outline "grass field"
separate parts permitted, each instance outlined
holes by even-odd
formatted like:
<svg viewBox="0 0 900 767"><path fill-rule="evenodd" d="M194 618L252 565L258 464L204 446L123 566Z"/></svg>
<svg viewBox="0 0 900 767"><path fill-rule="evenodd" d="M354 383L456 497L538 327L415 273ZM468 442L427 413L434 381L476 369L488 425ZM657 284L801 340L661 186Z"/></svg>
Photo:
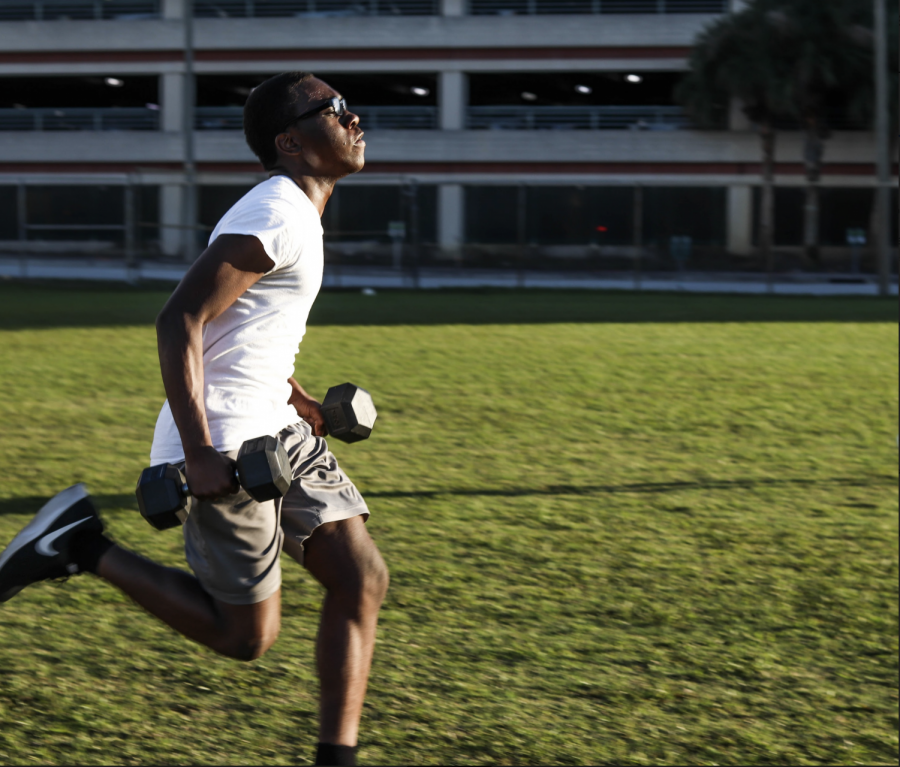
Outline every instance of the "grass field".
<svg viewBox="0 0 900 767"><path fill-rule="evenodd" d="M376 398L380 419L370 442L334 449L374 510L369 525L392 571L362 728L360 760L373 764L897 764L898 688L897 306L895 301L483 291L322 295L298 357L297 378L314 394L346 379L365 385ZM0 607L0 764L310 764L315 740L316 687L312 657L320 591L297 565L285 559L283 629L276 647L254 664L238 664L185 641L92 576L34 586ZM86 481L117 541L170 565L184 566L178 532L155 532L137 514L133 493L163 398L152 321L167 294L147 289L0 284L0 465L0 547L6 544L48 496L77 481Z"/></svg>

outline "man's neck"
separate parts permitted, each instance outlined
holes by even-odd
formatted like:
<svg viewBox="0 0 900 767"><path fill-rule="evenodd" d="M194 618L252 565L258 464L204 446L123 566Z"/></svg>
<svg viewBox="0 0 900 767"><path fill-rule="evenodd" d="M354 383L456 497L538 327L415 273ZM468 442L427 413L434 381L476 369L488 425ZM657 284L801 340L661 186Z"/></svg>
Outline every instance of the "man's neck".
<svg viewBox="0 0 900 767"><path fill-rule="evenodd" d="M279 175L291 179L311 201L318 211L320 218L324 213L324 209L334 190L334 186L338 179L334 178L315 177L306 175L293 174L283 168L277 168L270 173L270 178Z"/></svg>

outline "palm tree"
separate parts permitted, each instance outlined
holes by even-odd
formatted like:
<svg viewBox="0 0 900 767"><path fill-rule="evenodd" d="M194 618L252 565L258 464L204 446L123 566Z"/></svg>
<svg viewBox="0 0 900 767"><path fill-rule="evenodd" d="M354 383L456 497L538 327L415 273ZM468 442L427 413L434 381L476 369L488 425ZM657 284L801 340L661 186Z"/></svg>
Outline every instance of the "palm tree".
<svg viewBox="0 0 900 767"><path fill-rule="evenodd" d="M771 271L774 210L774 179L775 124L786 119L798 121L805 132L804 159L807 182L804 216L804 254L814 263L819 263L819 187L825 140L831 135L830 108L839 104L847 115L858 120L871 120L874 113L874 89L872 79L872 5L870 0L752 0L745 10L714 22L697 38L690 59L690 70L675 94L699 126L714 126L730 97L742 101L745 113L760 134L763 152L763 193L759 239L767 267ZM892 109L892 136L897 136L897 57L898 11L895 3L889 4Z"/></svg>
<svg viewBox="0 0 900 767"><path fill-rule="evenodd" d="M698 127L719 127L732 98L739 101L747 118L754 124L761 140L763 160L761 213L759 227L759 242L768 273L772 274L773 260L774 205L774 172L776 139L775 122L791 113L789 78L791 60L773 34L769 14L779 10L778 0L756 0L741 12L719 19L705 29L695 41L689 61L690 71L676 89L675 98L684 105L689 115Z"/></svg>
<svg viewBox="0 0 900 767"><path fill-rule="evenodd" d="M829 105L843 102L845 110L851 105L858 114L862 108L857 91L866 86L871 90L872 58L863 45L859 44L866 20L871 28L872 8L870 0L778 0L777 6L767 12L766 17L780 48L785 50L790 61L788 79L791 113L800 123L805 133L804 160L807 182L804 215L804 253L814 263L819 263L819 185L825 141L831 134Z"/></svg>
<svg viewBox="0 0 900 767"><path fill-rule="evenodd" d="M857 86L849 91L846 107L848 115L860 124L874 125L876 116L876 100L873 74L874 62L873 6L871 0L859 0L860 7L857 12L857 22L848 28L848 38L864 51L865 59L856 79ZM900 8L894 1L887 4L887 28L889 69L888 74L890 158L896 157L898 133L898 87L900 80L898 69L898 56L900 52ZM872 222L876 221L877 205L877 195L873 195ZM872 241L876 240L873 233Z"/></svg>

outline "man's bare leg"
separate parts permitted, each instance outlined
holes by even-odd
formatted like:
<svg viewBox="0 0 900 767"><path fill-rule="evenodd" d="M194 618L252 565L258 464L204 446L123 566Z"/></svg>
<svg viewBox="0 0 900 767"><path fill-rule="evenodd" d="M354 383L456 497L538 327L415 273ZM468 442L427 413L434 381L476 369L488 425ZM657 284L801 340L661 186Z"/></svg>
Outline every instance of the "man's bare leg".
<svg viewBox="0 0 900 767"><path fill-rule="evenodd" d="M259 604L233 605L214 598L206 592L195 577L185 572L155 563L118 546L112 546L98 561L96 574L117 587L146 610L183 635L224 655L241 660L253 660L259 657L274 643L280 629L280 590Z"/></svg>
<svg viewBox="0 0 900 767"><path fill-rule="evenodd" d="M360 719L374 647L378 613L388 587L388 572L380 553L368 533L362 516L326 524L317 528L305 544L304 565L327 590L323 606L317 642L317 663L320 682L320 705L319 742L345 746L356 746Z"/></svg>

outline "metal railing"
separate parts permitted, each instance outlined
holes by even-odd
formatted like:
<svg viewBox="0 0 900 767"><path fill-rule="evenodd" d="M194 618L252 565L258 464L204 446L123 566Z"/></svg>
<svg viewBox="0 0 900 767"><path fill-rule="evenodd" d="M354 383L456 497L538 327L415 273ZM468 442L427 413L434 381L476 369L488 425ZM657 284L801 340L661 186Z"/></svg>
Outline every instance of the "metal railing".
<svg viewBox="0 0 900 767"><path fill-rule="evenodd" d="M691 122L679 106L473 106L467 110L467 130L635 130L668 131L694 128ZM56 108L0 109L0 131L150 131L160 129L160 111L146 108L90 108ZM351 107L359 116L364 130L436 130L439 126L437 106L367 106ZM196 107L195 112L195 130L242 130L242 107ZM828 126L833 130L871 130L870 126L836 110L828 116ZM794 131L803 129L801 123L785 119L776 123L777 130Z"/></svg>
<svg viewBox="0 0 900 767"><path fill-rule="evenodd" d="M691 124L681 107L674 106L474 106L468 109L467 128L471 130L544 130L567 129L594 130L674 130L690 128Z"/></svg>
<svg viewBox="0 0 900 767"><path fill-rule="evenodd" d="M160 14L160 0L0 0L0 21L32 20L99 20L116 19L120 20L158 18Z"/></svg>
<svg viewBox="0 0 900 767"><path fill-rule="evenodd" d="M440 14L439 0L194 0L194 16L202 18L262 17L306 17L387 16L416 16Z"/></svg>
<svg viewBox="0 0 900 767"><path fill-rule="evenodd" d="M436 15L441 13L439 0L194 0L194 15L201 18L258 17L294 17ZM598 14L666 14L689 13L716 14L728 12L728 0L469 0L468 12L472 15ZM160 17L160 0L0 0L0 20L62 20L137 19L156 18Z"/></svg>
<svg viewBox="0 0 900 767"><path fill-rule="evenodd" d="M710 14L725 14L728 10L728 0L469 0L469 14L474 15L598 14L674 14L687 13Z"/></svg>
<svg viewBox="0 0 900 767"><path fill-rule="evenodd" d="M18 109L0 108L0 131L65 131L157 130L159 126L159 112L144 108L66 108L60 109L46 108Z"/></svg>
<svg viewBox="0 0 900 767"><path fill-rule="evenodd" d="M437 106L358 106L350 105L350 109L360 117L361 127L365 130L432 130L438 128ZM243 111L241 107L197 107L195 111L195 129L200 130L242 130L242 117Z"/></svg>

